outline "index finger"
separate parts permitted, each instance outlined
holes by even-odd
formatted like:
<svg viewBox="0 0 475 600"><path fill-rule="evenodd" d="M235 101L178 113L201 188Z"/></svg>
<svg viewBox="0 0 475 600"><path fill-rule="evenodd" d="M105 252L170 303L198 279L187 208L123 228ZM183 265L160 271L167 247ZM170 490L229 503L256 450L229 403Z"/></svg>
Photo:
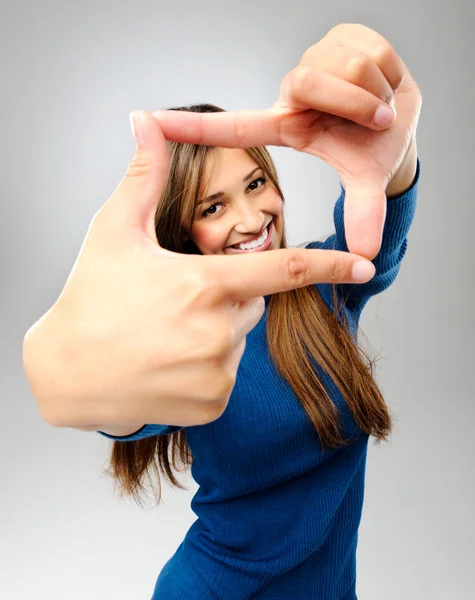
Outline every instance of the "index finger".
<svg viewBox="0 0 475 600"><path fill-rule="evenodd" d="M323 249L287 248L271 251L222 257L208 256L212 272L219 283L217 294L218 302L226 299L236 302L244 301L257 297L295 289L318 283L363 283L368 281L375 275L375 267L370 261L358 255L343 251Z"/></svg>
<svg viewBox="0 0 475 600"><path fill-rule="evenodd" d="M263 110L243 110L212 113L199 113L183 111L164 110L154 111L153 116L157 119L166 138L177 142L231 148L243 148L270 145L283 145L279 125L279 116L271 109Z"/></svg>

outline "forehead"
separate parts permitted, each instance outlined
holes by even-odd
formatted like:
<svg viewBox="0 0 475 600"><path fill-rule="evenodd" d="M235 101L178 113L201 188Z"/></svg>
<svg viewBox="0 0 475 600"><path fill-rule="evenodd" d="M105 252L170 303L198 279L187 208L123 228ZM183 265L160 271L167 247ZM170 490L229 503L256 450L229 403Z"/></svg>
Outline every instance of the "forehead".
<svg viewBox="0 0 475 600"><path fill-rule="evenodd" d="M241 183L243 177L259 165L244 149L215 148L213 152L210 152L206 158L204 168L204 181L209 183L209 190L208 195L221 191L228 185L233 183L238 179Z"/></svg>

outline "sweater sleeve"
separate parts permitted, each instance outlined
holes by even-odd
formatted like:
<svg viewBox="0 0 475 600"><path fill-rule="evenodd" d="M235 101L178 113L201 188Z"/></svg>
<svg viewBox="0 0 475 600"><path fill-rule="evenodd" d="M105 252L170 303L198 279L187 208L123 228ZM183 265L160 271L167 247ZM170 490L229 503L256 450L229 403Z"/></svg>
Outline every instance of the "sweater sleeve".
<svg viewBox="0 0 475 600"><path fill-rule="evenodd" d="M354 318L358 321L360 313L369 299L373 296L387 289L395 279L398 273L407 248L407 236L414 217L418 190L418 185L420 174L420 161L418 157L415 177L409 189L402 193L387 200L387 210L380 251L372 261L376 268L376 273L371 280L363 284L340 284L336 286L338 295L344 299L346 305L353 313ZM345 240L344 219L344 210L345 190L341 185L341 193L334 207L334 216L335 232L324 241L312 242L305 247L320 249L332 249L342 251L349 251ZM332 284L317 284L323 296L330 300L332 296Z"/></svg>
<svg viewBox="0 0 475 600"><path fill-rule="evenodd" d="M146 424L137 431L127 436L114 436L100 431L96 431L100 434L114 441L133 441L153 436L171 434L180 431L183 427L178 426L151 424Z"/></svg>

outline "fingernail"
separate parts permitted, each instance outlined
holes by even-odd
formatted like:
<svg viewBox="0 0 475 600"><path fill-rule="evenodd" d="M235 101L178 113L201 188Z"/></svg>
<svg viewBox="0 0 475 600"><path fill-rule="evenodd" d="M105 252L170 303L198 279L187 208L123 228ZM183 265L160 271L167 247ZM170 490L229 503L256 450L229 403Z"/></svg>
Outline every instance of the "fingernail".
<svg viewBox="0 0 475 600"><path fill-rule="evenodd" d="M141 125L139 113L135 112L130 112L129 117L133 136L137 144L139 145L143 144L143 133Z"/></svg>
<svg viewBox="0 0 475 600"><path fill-rule="evenodd" d="M396 116L395 110L390 108L386 105L380 105L376 111L374 116L373 121L377 126L381 127L385 127L391 124L394 120Z"/></svg>
<svg viewBox="0 0 475 600"><path fill-rule="evenodd" d="M370 280L374 276L375 272L375 267L371 262L367 261L359 261L353 264L352 269L351 276L353 281L358 282L366 282Z"/></svg>

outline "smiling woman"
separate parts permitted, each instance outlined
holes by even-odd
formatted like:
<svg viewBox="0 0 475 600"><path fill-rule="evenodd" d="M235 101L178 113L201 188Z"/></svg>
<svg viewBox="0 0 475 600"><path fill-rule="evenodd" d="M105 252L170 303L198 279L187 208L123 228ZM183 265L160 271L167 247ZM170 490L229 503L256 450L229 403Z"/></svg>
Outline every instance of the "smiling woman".
<svg viewBox="0 0 475 600"><path fill-rule="evenodd" d="M272 222L269 250L281 248L284 234L283 215L283 196L272 159L266 148L232 149L218 148L169 142L171 161L169 180L157 209L157 236L163 235L162 247L179 252L206 254L226 254L241 253L246 250L231 247L258 239ZM179 232L171 226L161 233L161 215L171 218L172 223L179 223ZM204 112L221 110L211 105L201 105L197 107L187 107Z"/></svg>
<svg viewBox="0 0 475 600"><path fill-rule="evenodd" d="M193 477L200 487L191 505L198 517L181 545L159 575L153 598L171 599L216 597L232 600L254 597L297 597L354 600L356 539L362 508L364 472L368 436L384 441L391 431L391 420L386 403L373 377L373 363L357 344L356 335L360 313L368 299L388 287L395 279L406 248L406 238L414 211L418 172L410 190L390 202L381 251L375 260L376 276L365 285L312 285L265 297L266 311L257 325L246 337L246 346L228 406L219 418L205 425L181 427L148 424L132 435L114 438L109 472L122 484L124 493L140 497L142 479L151 467L177 487L182 487L172 472L193 465ZM284 198L271 156L265 147L230 149L168 141L171 159L168 181L156 208L155 223L159 246L177 253L210 255L253 252L287 248L283 214ZM344 190L335 206L335 234L323 242L313 242L309 247L347 251L343 222ZM207 104L172 110L199 112L223 112L217 107ZM255 238L250 250L229 248Z"/></svg>
<svg viewBox="0 0 475 600"><path fill-rule="evenodd" d="M216 148L207 155L202 176L203 195L207 194L208 190L226 190L213 193L204 200L199 202L196 207L196 217L191 227L191 238L202 254L214 254L239 253L257 250L256 240L262 238L269 225L273 221L273 230L267 246L259 250L280 248L283 225L283 202L282 193L265 173L266 165L255 162L262 160L258 153L255 159L243 149L220 149ZM252 244L251 247L240 248L240 244ZM241 173L247 173L243 178ZM260 176L252 180L255 175Z"/></svg>

